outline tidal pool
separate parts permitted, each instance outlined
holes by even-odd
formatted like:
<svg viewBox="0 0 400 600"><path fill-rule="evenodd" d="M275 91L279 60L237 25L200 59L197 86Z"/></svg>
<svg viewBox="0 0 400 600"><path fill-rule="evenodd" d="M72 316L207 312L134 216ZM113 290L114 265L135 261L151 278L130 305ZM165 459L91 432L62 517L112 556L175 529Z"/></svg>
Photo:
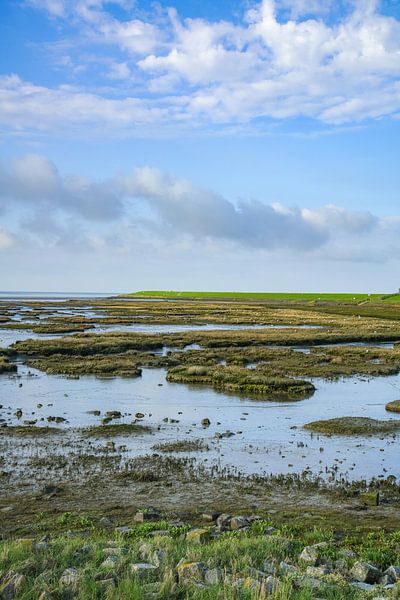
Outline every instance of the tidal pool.
<svg viewBox="0 0 400 600"><path fill-rule="evenodd" d="M210 465L215 464L232 467L247 473L294 473L305 470L328 478L344 476L349 479L357 479L393 475L400 478L400 464L398 458L399 436L373 437L325 437L305 431L302 427L307 422L341 416L366 416L379 419L400 418L385 411L385 403L400 397L400 376L365 378L348 378L333 382L316 379L312 380L317 389L313 397L299 402L262 401L219 393L209 388L166 382L164 369L143 369L142 377L135 379L82 377L75 379L48 375L18 364L18 376L0 375L1 418L14 425L27 420L38 419L38 425L47 423L47 416L63 416L68 422L58 427L68 428L100 424L100 417L93 416L87 411L100 410L103 416L106 411L117 410L123 413L123 418L112 422L130 422L137 411L145 413L143 423L154 427L155 435L114 438L118 443L126 445L129 455L133 456L151 453L153 444L193 438L204 438L212 450L195 456ZM228 431L235 433L232 437L216 440L215 433ZM201 425L202 418L209 418L212 424L205 429ZM19 421L14 413L19 407L24 413ZM166 418L180 421L176 423L164 422Z"/></svg>

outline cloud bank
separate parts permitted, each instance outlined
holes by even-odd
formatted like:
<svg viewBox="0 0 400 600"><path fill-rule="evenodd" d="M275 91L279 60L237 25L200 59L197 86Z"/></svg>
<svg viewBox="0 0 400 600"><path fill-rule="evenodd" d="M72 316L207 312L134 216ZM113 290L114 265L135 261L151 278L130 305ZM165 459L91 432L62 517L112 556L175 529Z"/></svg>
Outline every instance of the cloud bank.
<svg viewBox="0 0 400 600"><path fill-rule="evenodd" d="M62 24L70 34L46 49L55 59L57 70L64 73L66 83L56 86L35 84L11 73L0 78L0 123L8 130L24 131L79 130L85 125L92 133L102 128L103 134L128 136L167 133L184 129L211 129L250 124L256 121L304 118L335 126L386 117L400 118L400 20L381 14L378 0L356 0L342 4L351 8L335 14L334 7L339 3L308 0L262 0L244 13L240 21L213 21L197 18L182 18L175 9L157 10L148 15L139 10L138 3L125 0L106 2L99 0L29 0L30 6L45 12L55 25ZM124 13L124 18L117 18L110 8L113 3ZM100 78L95 86L88 84L94 71Z"/></svg>
<svg viewBox="0 0 400 600"><path fill-rule="evenodd" d="M111 179L99 181L74 175L62 175L54 164L45 157L31 154L16 159L9 164L0 166L0 207L2 213L0 231L0 250L6 251L16 245L23 246L29 242L48 248L63 244L70 251L100 251L129 253L132 244L184 244L183 248L195 244L210 243L216 247L266 251L283 251L290 254L325 255L340 260L385 260L392 254L399 254L397 241L400 227L400 216L378 217L368 212L352 211L330 204L315 208L287 207L279 203L250 199L232 201L213 191L193 186L189 181L166 174L150 167L141 167Z"/></svg>

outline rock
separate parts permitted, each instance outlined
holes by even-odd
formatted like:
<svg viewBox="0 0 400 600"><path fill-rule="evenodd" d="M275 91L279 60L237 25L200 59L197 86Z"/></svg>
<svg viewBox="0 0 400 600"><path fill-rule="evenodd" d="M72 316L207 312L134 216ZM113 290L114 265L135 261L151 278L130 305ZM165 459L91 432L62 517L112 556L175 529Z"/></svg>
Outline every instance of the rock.
<svg viewBox="0 0 400 600"><path fill-rule="evenodd" d="M239 585L245 590L248 590L257 594L258 599L261 595L261 583L258 579L250 577L246 577L238 580Z"/></svg>
<svg viewBox="0 0 400 600"><path fill-rule="evenodd" d="M313 591L322 589L327 584L325 584L318 579L311 577L306 576L302 578L301 583L305 586L309 588Z"/></svg>
<svg viewBox="0 0 400 600"><path fill-rule="evenodd" d="M167 556L165 551L159 548L154 549L154 548L150 543L145 543L140 546L139 550L139 554L142 559L158 567L160 566Z"/></svg>
<svg viewBox="0 0 400 600"><path fill-rule="evenodd" d="M239 584L242 589L250 591L256 594L258 600L268 596L272 594L279 584L279 580L272 576L268 576L270 577L258 579L253 577L247 577L243 579L241 585Z"/></svg>
<svg viewBox="0 0 400 600"><path fill-rule="evenodd" d="M278 531L277 528L276 528L272 526L268 526L264 529L263 533L265 536L269 536L274 534Z"/></svg>
<svg viewBox="0 0 400 600"><path fill-rule="evenodd" d="M272 562L268 561L264 561L263 566L263 568L262 566L264 572L269 575L275 575L276 571L277 570L275 565Z"/></svg>
<svg viewBox="0 0 400 600"><path fill-rule="evenodd" d="M199 543L204 543L210 540L210 531L207 529L202 529L198 528L200 529L195 529L188 532L187 532L186 536L186 540L189 542L196 543L201 544Z"/></svg>
<svg viewBox="0 0 400 600"><path fill-rule="evenodd" d="M224 572L222 569L218 568L211 568L213 569L208 569L205 571L204 578L206 584L211 585L222 583L224 579Z"/></svg>
<svg viewBox="0 0 400 600"><path fill-rule="evenodd" d="M212 522L217 520L221 513L213 511L209 511L211 512L206 512L202 514L202 517L204 520Z"/></svg>
<svg viewBox="0 0 400 600"><path fill-rule="evenodd" d="M120 411L107 411L106 413L106 417L108 418L115 419L119 419L123 416L122 415Z"/></svg>
<svg viewBox="0 0 400 600"><path fill-rule="evenodd" d="M149 561L153 564L158 567L164 562L167 556L166 552L161 549L156 549L151 553L149 557Z"/></svg>
<svg viewBox="0 0 400 600"><path fill-rule="evenodd" d="M204 564L200 562L191 562L183 560L177 566L177 572L180 585L188 585L200 582L200 583L204 582L205 572Z"/></svg>
<svg viewBox="0 0 400 600"><path fill-rule="evenodd" d="M108 570L112 569L116 567L120 561L120 557L116 555L109 555L101 564L99 569Z"/></svg>
<svg viewBox="0 0 400 600"><path fill-rule="evenodd" d="M311 566L316 566L318 562L320 553L318 548L314 546L308 546L304 548L299 557L299 561L303 563L304 564Z"/></svg>
<svg viewBox="0 0 400 600"><path fill-rule="evenodd" d="M17 596L21 593L26 583L26 578L23 574L19 573L10 573L8 578L6 575L5 581L0 587L0 596L1 600L11 600Z"/></svg>
<svg viewBox="0 0 400 600"><path fill-rule="evenodd" d="M352 586L364 591L369 591L374 589L374 585L369 584L367 583L356 581L357 582L352 582Z"/></svg>
<svg viewBox="0 0 400 600"><path fill-rule="evenodd" d="M166 530L157 530L149 532L149 536L154 538L155 537L172 537L170 531L165 529Z"/></svg>
<svg viewBox="0 0 400 600"><path fill-rule="evenodd" d="M145 414L141 412L138 412L135 414L135 418L138 419L143 419L145 416Z"/></svg>
<svg viewBox="0 0 400 600"><path fill-rule="evenodd" d="M106 593L110 592L116 588L116 586L115 581L113 577L110 577L105 579L101 579L96 582L98 586L103 593Z"/></svg>
<svg viewBox="0 0 400 600"><path fill-rule="evenodd" d="M232 530L236 530L244 528L249 526L249 522L246 518L241 516L236 516L238 517L233 517L230 521L230 526Z"/></svg>
<svg viewBox="0 0 400 600"><path fill-rule="evenodd" d="M80 577L78 570L73 567L65 569L60 578L59 582L62 587L67 588L73 591L76 591L79 585Z"/></svg>
<svg viewBox="0 0 400 600"><path fill-rule="evenodd" d="M216 523L218 527L223 528L230 528L230 525L232 517L231 515L225 514L223 513L217 518Z"/></svg>
<svg viewBox="0 0 400 600"><path fill-rule="evenodd" d="M320 565L322 566L308 566L306 569L306 575L313 577L317 577L315 578L321 577L330 573L330 569L325 565Z"/></svg>
<svg viewBox="0 0 400 600"><path fill-rule="evenodd" d="M113 527L113 523L111 519L107 517L102 517L99 522L100 526L104 527L109 528Z"/></svg>
<svg viewBox="0 0 400 600"><path fill-rule="evenodd" d="M110 548L108 547L103 549L103 554L108 557L111 556L121 556L128 553L128 548L124 547L112 547Z"/></svg>
<svg viewBox="0 0 400 600"><path fill-rule="evenodd" d="M264 581L264 588L266 593L271 594L279 587L280 581L276 576L270 575Z"/></svg>
<svg viewBox="0 0 400 600"><path fill-rule="evenodd" d="M400 566L390 566L384 573L384 575L386 575L390 577L393 581L392 580L393 584L395 582L400 581Z"/></svg>
<svg viewBox="0 0 400 600"><path fill-rule="evenodd" d="M281 561L279 565L279 570L284 574L292 573L296 573L298 571L296 567L284 561Z"/></svg>
<svg viewBox="0 0 400 600"><path fill-rule="evenodd" d="M154 579L158 572L158 567L149 563L132 563L130 566L130 570L132 574L139 578L141 581L145 580Z"/></svg>
<svg viewBox="0 0 400 600"><path fill-rule="evenodd" d="M122 526L114 528L116 529L114 530L121 535L125 535L129 534L132 530L133 529L128 526Z"/></svg>
<svg viewBox="0 0 400 600"><path fill-rule="evenodd" d="M138 511L135 515L134 520L141 523L148 521L160 520L160 515L156 510L152 508L148 508L148 509L142 511Z"/></svg>
<svg viewBox="0 0 400 600"><path fill-rule="evenodd" d="M145 542L139 548L139 554L142 559L147 560L149 555L150 555L153 550L153 545L149 543Z"/></svg>
<svg viewBox="0 0 400 600"><path fill-rule="evenodd" d="M358 582L361 582L371 584L377 583L381 575L380 570L373 565L369 563L361 561L357 561L353 566L350 572L351 577Z"/></svg>
<svg viewBox="0 0 400 600"><path fill-rule="evenodd" d="M210 419L208 418L203 418L201 421L201 425L204 427L209 427L211 423Z"/></svg>

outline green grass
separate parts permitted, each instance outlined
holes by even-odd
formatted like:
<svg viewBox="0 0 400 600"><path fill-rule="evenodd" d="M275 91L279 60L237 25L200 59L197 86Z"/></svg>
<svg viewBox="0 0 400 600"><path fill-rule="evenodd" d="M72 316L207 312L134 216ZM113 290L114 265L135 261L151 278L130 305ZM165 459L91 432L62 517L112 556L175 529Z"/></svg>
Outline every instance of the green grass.
<svg viewBox="0 0 400 600"><path fill-rule="evenodd" d="M316 302L316 301L329 302L357 303L366 301L373 302L387 301L394 302L400 302L400 295L380 294L324 293L278 293L256 292L210 292L188 291L140 291L133 293L125 294L121 297L169 298L218 299L222 298L244 300L279 300L283 301Z"/></svg>
<svg viewBox="0 0 400 600"><path fill-rule="evenodd" d="M245 582L246 578L266 578L261 572L266 559L276 567L280 584L269 597L273 600L311 600L317 597L307 584L304 567L298 557L305 545L326 542L321 552L321 560L335 561L341 558L341 564L332 576L322 578L318 596L329 600L355 600L366 598L365 594L352 587L347 580L346 573L356 559L342 558L341 549L355 551L358 558L371 561L383 570L391 564L399 564L399 532L374 532L360 536L356 535L335 542L334 532L330 529L313 527L301 532L287 525L282 526L271 536L262 535L264 528L272 523L268 519L253 523L248 532L227 532L198 545L184 538L190 526L172 527L168 521L136 525L124 539L116 532L102 530L96 521L65 512L61 524L66 528L75 527L73 534L56 534L39 546L29 539L0 541L0 581L4 584L14 571L24 576L18 597L24 600L35 600L45 591L45 597L64 599L91 600L103 598L112 600L157 598L161 600L260 600L265 597L260 591L248 588ZM186 564L200 562L203 568L219 568L224 581L211 585L196 585L195 581L178 580L178 563L184 557ZM156 550L161 559L158 569L148 580L142 580L131 573L130 565L137 562L152 561ZM63 587L60 579L66 569L75 569L79 579L75 589ZM102 565L111 547L121 549L112 568ZM291 575L279 571L279 564L282 560L291 563L296 570ZM169 531L169 536L151 536L161 529Z"/></svg>

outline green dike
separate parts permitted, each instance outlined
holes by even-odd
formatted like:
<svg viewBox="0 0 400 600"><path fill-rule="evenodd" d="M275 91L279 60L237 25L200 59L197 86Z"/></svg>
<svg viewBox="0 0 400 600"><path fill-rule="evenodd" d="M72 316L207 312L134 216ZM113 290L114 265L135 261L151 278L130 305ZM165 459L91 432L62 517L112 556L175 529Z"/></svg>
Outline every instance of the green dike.
<svg viewBox="0 0 400 600"><path fill-rule="evenodd" d="M163 298L210 299L214 299L262 300L273 300L307 302L323 301L330 302L355 303L364 302L400 302L400 294L385 294L321 293L283 293L261 292L244 292L182 291L167 291L147 290L124 294L118 297L127 298L133 298L137 297L150 298Z"/></svg>

